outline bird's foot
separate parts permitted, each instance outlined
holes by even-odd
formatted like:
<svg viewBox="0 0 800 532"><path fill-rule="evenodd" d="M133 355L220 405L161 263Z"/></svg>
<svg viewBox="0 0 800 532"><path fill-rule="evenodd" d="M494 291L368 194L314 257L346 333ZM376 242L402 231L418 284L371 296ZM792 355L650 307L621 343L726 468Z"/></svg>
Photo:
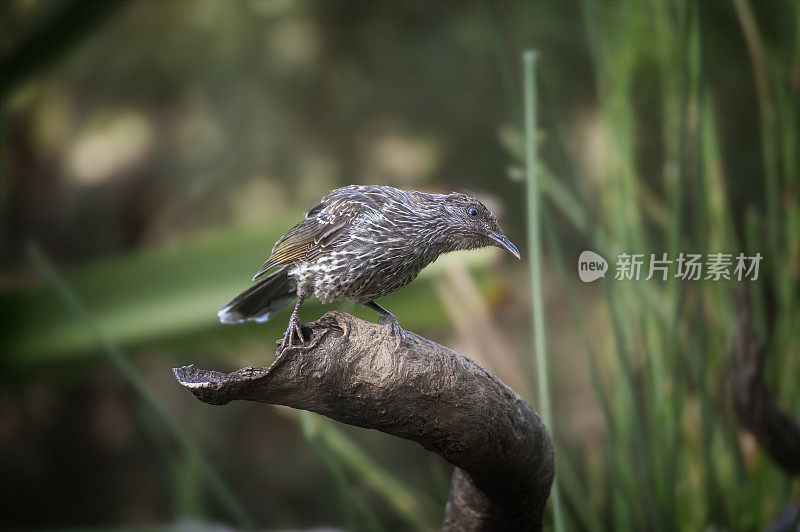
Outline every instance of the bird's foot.
<svg viewBox="0 0 800 532"><path fill-rule="evenodd" d="M282 340L278 348L278 353L281 353L288 348L303 347L307 344L303 335L301 325L295 320L291 320ZM299 339L299 343L295 343L295 339Z"/></svg>
<svg viewBox="0 0 800 532"><path fill-rule="evenodd" d="M379 318L378 323L386 326L388 334L395 337L395 349L398 349L404 341L406 332L400 325L396 317L390 313L381 314Z"/></svg>

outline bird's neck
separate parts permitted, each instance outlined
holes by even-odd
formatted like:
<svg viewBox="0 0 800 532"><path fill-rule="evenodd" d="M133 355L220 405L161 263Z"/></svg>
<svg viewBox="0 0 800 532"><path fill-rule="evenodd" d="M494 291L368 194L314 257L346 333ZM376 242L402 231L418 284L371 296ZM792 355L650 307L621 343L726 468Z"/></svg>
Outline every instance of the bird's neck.
<svg viewBox="0 0 800 532"><path fill-rule="evenodd" d="M461 234L449 226L438 223L425 224L424 229L415 231L413 235L409 235L409 241L414 243L412 247L415 251L426 264L433 262L440 255L454 251L474 249L486 246L479 238Z"/></svg>

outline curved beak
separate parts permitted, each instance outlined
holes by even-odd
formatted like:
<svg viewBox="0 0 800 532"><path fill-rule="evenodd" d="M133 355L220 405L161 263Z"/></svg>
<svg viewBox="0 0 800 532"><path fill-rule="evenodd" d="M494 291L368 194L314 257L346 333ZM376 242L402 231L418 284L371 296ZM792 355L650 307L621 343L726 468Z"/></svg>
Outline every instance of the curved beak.
<svg viewBox="0 0 800 532"><path fill-rule="evenodd" d="M488 236L494 243L494 245L509 252L513 255L518 259L521 259L521 255L516 247L504 234L490 231Z"/></svg>

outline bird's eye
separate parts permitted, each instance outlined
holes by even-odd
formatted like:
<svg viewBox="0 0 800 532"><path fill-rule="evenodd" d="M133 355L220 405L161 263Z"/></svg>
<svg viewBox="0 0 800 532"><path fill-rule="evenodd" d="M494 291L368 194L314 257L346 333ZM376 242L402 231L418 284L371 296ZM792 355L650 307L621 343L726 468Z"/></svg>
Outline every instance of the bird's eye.
<svg viewBox="0 0 800 532"><path fill-rule="evenodd" d="M479 211L474 207L470 207L467 211L470 217L477 218L479 214Z"/></svg>

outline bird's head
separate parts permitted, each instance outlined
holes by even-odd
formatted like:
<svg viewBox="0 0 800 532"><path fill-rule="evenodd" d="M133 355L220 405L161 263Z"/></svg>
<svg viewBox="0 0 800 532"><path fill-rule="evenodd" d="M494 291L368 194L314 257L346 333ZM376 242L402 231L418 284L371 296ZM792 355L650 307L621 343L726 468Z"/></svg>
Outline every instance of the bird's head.
<svg viewBox="0 0 800 532"><path fill-rule="evenodd" d="M520 260L520 254L516 247L504 234L499 224L493 215L483 203L475 198L461 193L452 193L445 196L442 207L447 228L442 232L444 238L451 239L452 249L472 249L489 246L495 246L505 250Z"/></svg>

